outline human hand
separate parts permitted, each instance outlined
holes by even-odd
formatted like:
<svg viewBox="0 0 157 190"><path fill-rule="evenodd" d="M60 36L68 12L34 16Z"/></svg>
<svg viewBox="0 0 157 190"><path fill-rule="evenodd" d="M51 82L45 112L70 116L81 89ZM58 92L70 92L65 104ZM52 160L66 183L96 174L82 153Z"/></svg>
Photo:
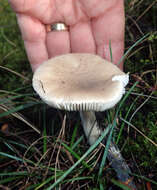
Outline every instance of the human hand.
<svg viewBox="0 0 157 190"><path fill-rule="evenodd" d="M76 53L90 53L97 54L108 60L111 60L110 51L110 41L111 45L113 60L114 63L117 64L123 54L124 44L124 15L123 0L74 0L37 0L9 0L12 7L15 11L17 15L18 23L20 27L26 50L30 63L32 67L33 71L44 61L54 56L71 52ZM46 32L46 25L55 23L58 22L63 22L69 26L69 31L58 31ZM122 69L122 62L120 66Z"/></svg>

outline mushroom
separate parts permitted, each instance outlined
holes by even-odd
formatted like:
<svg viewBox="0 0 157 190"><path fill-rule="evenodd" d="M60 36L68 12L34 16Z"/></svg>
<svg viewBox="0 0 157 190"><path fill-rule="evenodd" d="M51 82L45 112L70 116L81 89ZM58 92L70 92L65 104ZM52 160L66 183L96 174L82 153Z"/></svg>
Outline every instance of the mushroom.
<svg viewBox="0 0 157 190"><path fill-rule="evenodd" d="M117 104L122 97L125 92L125 87L129 80L129 76L123 72L115 65L107 61L96 55L90 54L72 53L54 57L50 59L42 64L35 72L33 78L33 86L34 90L38 93L42 100L51 106L55 108L60 109L71 111L79 111L81 118L83 127L87 138L90 145L96 142L102 131L99 127L96 119L94 111L103 111L113 107ZM127 175L125 177L125 181L130 171L127 165L124 161L117 146L111 143L109 150L110 153L108 155L109 161L112 161L112 165L116 165L122 161L123 167L125 164L125 167L119 168L124 170ZM114 158L119 161L113 161ZM119 165L117 171L118 173ZM122 176L117 176L120 178Z"/></svg>
<svg viewBox="0 0 157 190"><path fill-rule="evenodd" d="M90 129L92 125L87 123L94 121L95 123L95 117L92 113L92 111L103 111L108 109L114 106L121 98L125 91L125 87L128 82L129 78L128 74L123 73L118 67L96 55L90 54L65 54L51 59L45 62L38 68L34 74L33 79L33 87L35 90L43 100L45 102L49 105L56 108L71 111L80 111L80 113L85 133L88 138L90 146L96 141L100 134L100 130L94 127Z"/></svg>

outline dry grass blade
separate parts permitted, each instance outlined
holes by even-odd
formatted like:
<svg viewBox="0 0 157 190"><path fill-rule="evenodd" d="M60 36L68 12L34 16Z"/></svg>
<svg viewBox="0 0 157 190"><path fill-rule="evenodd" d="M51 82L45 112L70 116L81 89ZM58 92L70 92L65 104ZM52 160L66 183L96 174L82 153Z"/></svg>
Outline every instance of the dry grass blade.
<svg viewBox="0 0 157 190"><path fill-rule="evenodd" d="M61 129L57 139L57 142L55 143L59 143L58 142L63 140L64 139L65 131L66 119L66 115L65 115L63 120ZM61 147L61 143L60 142L59 147L57 153L55 165L55 183L57 179L56 171L57 173L57 168L61 169L60 168L59 160L59 156L61 149L62 145Z"/></svg>
<svg viewBox="0 0 157 190"><path fill-rule="evenodd" d="M138 111L147 103L145 102L149 102L148 101L153 93L153 91L142 104L134 111L129 120L129 122L130 124L132 119ZM129 128L127 129L129 130ZM128 131L128 132L129 132L130 131Z"/></svg>
<svg viewBox="0 0 157 190"><path fill-rule="evenodd" d="M137 96L146 97L148 98L149 96L149 98L157 100L157 97L155 96L146 95L142 93L140 94L141 93L132 92L129 94Z"/></svg>
<svg viewBox="0 0 157 190"><path fill-rule="evenodd" d="M137 128L129 122L128 122L124 119L121 117L120 116L120 120L121 120L127 124L134 129L145 138L150 142L156 147L157 147L157 144L152 140L148 137L142 132Z"/></svg>
<svg viewBox="0 0 157 190"><path fill-rule="evenodd" d="M12 190L10 188L6 187L7 186L0 185L0 189L3 190Z"/></svg>
<svg viewBox="0 0 157 190"><path fill-rule="evenodd" d="M0 66L0 69L2 69L10 72L18 76L19 77L20 77L25 80L28 81L30 81L30 79L17 72L12 70L12 69L2 66Z"/></svg>
<svg viewBox="0 0 157 190"><path fill-rule="evenodd" d="M102 155L102 151L100 151L101 146L99 146L99 147L95 149L95 153L93 153L92 160L94 156L95 157L96 156L98 152L100 152L96 159L94 164L92 168L90 170L87 175L89 175L95 168L99 162ZM86 162L88 163L91 159L90 159ZM101 142L100 144L102 144ZM93 150L93 152L94 152L94 151Z"/></svg>
<svg viewBox="0 0 157 190"><path fill-rule="evenodd" d="M141 78L145 75L149 73L157 72L157 70L156 69L152 69L150 70L145 71L141 74Z"/></svg>
<svg viewBox="0 0 157 190"><path fill-rule="evenodd" d="M32 125L30 121L27 120L29 119L27 119L21 114L17 112L12 113L10 114L23 122L30 127L39 134L41 133L37 128L37 126L36 128L33 124ZM0 109L1 109L7 112L8 111L12 108L5 105L0 105Z"/></svg>
<svg viewBox="0 0 157 190"><path fill-rule="evenodd" d="M35 147L35 145L39 143L39 141L43 139L45 137L43 136L39 138L30 145L25 152L23 158L26 159L26 156L31 148L34 147ZM42 154L38 149L37 147L36 150L40 157L42 157ZM52 138L52 136L47 136L47 138Z"/></svg>
<svg viewBox="0 0 157 190"><path fill-rule="evenodd" d="M134 24L142 36L144 35L144 34L138 24L131 16L127 15L127 16Z"/></svg>
<svg viewBox="0 0 157 190"><path fill-rule="evenodd" d="M151 3L145 10L136 20L136 22L140 20L153 6L157 3L157 0L153 0L155 1Z"/></svg>

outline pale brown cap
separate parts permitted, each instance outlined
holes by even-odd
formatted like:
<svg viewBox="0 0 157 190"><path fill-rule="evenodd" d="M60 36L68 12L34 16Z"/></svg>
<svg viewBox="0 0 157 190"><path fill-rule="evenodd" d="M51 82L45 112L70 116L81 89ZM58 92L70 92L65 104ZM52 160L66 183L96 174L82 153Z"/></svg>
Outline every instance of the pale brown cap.
<svg viewBox="0 0 157 190"><path fill-rule="evenodd" d="M107 61L96 55L90 54L78 54L73 53L63 55L50 59L42 64L35 72L33 78L33 87L42 99L45 102L49 105L59 109L62 109L72 111L90 111L88 110L97 111L103 111L112 107L120 100L122 96L125 92L125 87L129 80L129 76L123 72L115 65Z"/></svg>

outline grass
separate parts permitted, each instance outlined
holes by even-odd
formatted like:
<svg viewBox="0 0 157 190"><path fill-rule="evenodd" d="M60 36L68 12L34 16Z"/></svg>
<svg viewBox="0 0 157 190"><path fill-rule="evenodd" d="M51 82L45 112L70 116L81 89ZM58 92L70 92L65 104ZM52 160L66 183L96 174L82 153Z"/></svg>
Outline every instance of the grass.
<svg viewBox="0 0 157 190"><path fill-rule="evenodd" d="M23 44L16 20L15 15L9 6L7 0L0 2L0 34L0 136L0 189L55 189L90 189L94 190L103 189L130 189L127 185L118 181L114 172L110 165L106 160L105 149L100 143L104 135L111 132L106 130L94 145L89 147L83 133L78 112L70 113L63 111L57 111L46 106L41 101L35 94L31 86L31 81L32 73L25 53ZM142 190L148 190L157 188L157 117L157 70L156 66L157 62L157 18L156 14L157 8L154 0L146 0L144 1L135 0L126 2L126 29L125 52L127 52L125 59L125 71L130 73L130 83L127 88L128 93L121 102L115 112L118 111L118 118L114 112L100 113L96 114L102 127L107 126L111 127L112 122L116 119L117 124L113 132L113 139L121 149L123 155L132 171L132 176L138 188Z"/></svg>

